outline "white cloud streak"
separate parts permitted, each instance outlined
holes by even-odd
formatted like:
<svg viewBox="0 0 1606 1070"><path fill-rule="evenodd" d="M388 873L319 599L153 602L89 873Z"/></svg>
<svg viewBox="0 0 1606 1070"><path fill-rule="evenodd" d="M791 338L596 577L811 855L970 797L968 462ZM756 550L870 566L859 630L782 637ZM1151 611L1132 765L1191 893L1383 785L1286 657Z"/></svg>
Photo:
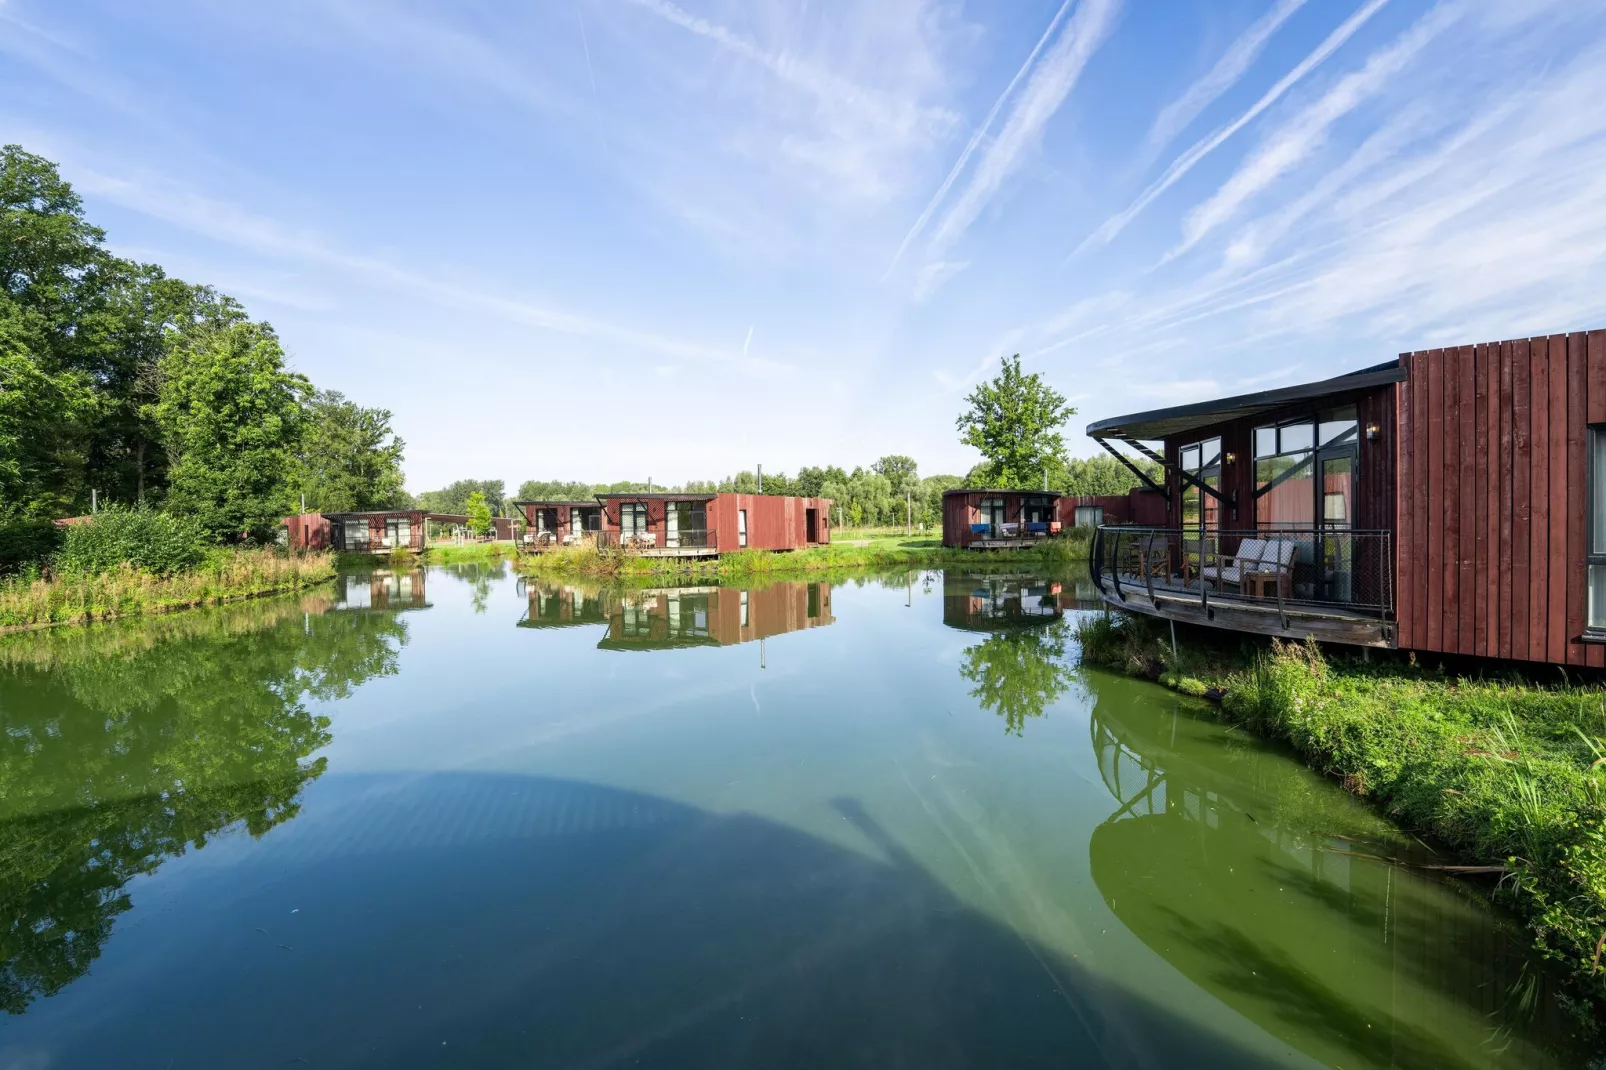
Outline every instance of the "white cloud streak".
<svg viewBox="0 0 1606 1070"><path fill-rule="evenodd" d="M381 258L340 250L312 231L287 229L277 222L225 202L169 185L107 175L88 168L74 168L74 185L82 191L207 238L254 252L336 269L346 278L358 278L372 284L403 290L448 308L494 315L505 322L732 369L759 376L789 373L789 366L685 340L486 292L482 287L448 282L439 276L416 273Z"/></svg>
<svg viewBox="0 0 1606 1070"><path fill-rule="evenodd" d="M1389 0L1369 0L1365 4L1233 122L1196 143L1174 160L1161 177L1152 184L1127 208L1109 218L1077 247L1076 253L1095 247L1106 245L1122 232L1149 205L1190 171L1202 160L1261 114L1296 84L1328 58L1364 25Z"/></svg>
<svg viewBox="0 0 1606 1070"><path fill-rule="evenodd" d="M1315 102L1269 134L1261 145L1207 201L1192 210L1185 219L1183 243L1170 256L1185 252L1234 215L1251 198L1308 158L1326 139L1333 125L1379 92L1437 35L1462 15L1461 5L1442 5L1429 12L1393 44L1373 54L1361 69L1347 74Z"/></svg>
<svg viewBox="0 0 1606 1070"><path fill-rule="evenodd" d="M1207 73L1189 86L1184 93L1160 111L1149 132L1149 144L1157 149L1169 142L1193 122L1204 109L1239 82L1275 33L1307 0L1278 0L1272 8L1240 35Z"/></svg>
<svg viewBox="0 0 1606 1070"><path fill-rule="evenodd" d="M1026 152L1037 144L1046 125L1075 86L1089 60L1106 37L1121 6L1120 0L1082 0L1054 45L1030 76L996 139L983 154L967 187L952 205L930 242L935 253L954 241L974 222L982 210L1019 166Z"/></svg>
<svg viewBox="0 0 1606 1070"><path fill-rule="evenodd" d="M1075 0L1064 0L1060 7L1032 50L993 105L980 126L976 129L936 192L929 201L901 242L882 278L884 282L897 265L910 244L924 229L930 218L947 194L988 132L1004 104L1012 95L1016 87L1034 66L1041 52Z"/></svg>

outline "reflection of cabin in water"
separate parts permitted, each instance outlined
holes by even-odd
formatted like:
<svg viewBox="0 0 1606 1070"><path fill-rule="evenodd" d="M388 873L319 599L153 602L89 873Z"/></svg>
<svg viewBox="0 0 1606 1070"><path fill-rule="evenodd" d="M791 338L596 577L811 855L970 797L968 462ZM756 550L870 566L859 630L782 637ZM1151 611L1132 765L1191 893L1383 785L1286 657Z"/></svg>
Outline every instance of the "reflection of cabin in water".
<svg viewBox="0 0 1606 1070"><path fill-rule="evenodd" d="M827 626L835 621L831 611L831 585L825 582L775 584L761 588L695 587L609 593L607 607L607 636L598 644L601 649L650 650L698 646L726 646L758 640L803 629Z"/></svg>
<svg viewBox="0 0 1606 1070"><path fill-rule="evenodd" d="M1091 874L1107 906L1134 935L1197 985L1286 1043L1325 1065L1494 1066L1479 1055L1489 1030L1515 1026L1499 1043L1511 1045L1509 1066L1551 1065L1532 1038L1566 1033L1556 1003L1541 996L1543 980L1533 975L1524 939L1478 898L1447 893L1435 876L1384 862L1378 855L1414 857L1410 845L1345 797L1331 811L1309 796L1313 775L1302 769L1258 766L1257 756L1197 735L1187 714L1135 706L1126 724L1100 699L1089 724L1100 776L1113 797L1113 813L1091 834ZM1526 984L1536 998L1532 1022L1521 1021L1515 1005ZM1312 1017L1344 1028L1308 1028ZM1345 824L1346 811L1367 823L1358 828ZM1264 761L1280 767L1287 759L1268 752Z"/></svg>
<svg viewBox="0 0 1606 1070"><path fill-rule="evenodd" d="M421 568L406 570L378 570L367 573L338 573L334 582L334 601L330 609L336 611L356 611L369 610L393 612L405 610L430 608L426 596L426 570Z"/></svg>
<svg viewBox="0 0 1606 1070"><path fill-rule="evenodd" d="M527 583L528 611L518 623L519 628L560 628L576 626L605 624L608 619L607 605L600 591L589 591L577 586L551 586L535 583Z"/></svg>
<svg viewBox="0 0 1606 1070"><path fill-rule="evenodd" d="M971 575L947 573L943 582L943 622L953 628L977 631L998 631L1012 628L1037 627L1062 618L1063 610L1061 583L1034 577L998 575Z"/></svg>

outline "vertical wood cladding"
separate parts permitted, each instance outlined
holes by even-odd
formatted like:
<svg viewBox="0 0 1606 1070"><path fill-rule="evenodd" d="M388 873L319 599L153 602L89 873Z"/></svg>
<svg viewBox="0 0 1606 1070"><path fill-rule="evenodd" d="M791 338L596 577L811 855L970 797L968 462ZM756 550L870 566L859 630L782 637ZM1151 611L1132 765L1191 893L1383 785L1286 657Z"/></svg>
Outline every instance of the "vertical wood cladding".
<svg viewBox="0 0 1606 1070"><path fill-rule="evenodd" d="M1399 645L1403 648L1606 668L1606 648L1581 641L1586 613L1587 430L1591 423L1606 423L1606 331L1592 331L1412 352L1401 356L1408 375L1399 388L1399 479L1396 493L1399 601Z"/></svg>

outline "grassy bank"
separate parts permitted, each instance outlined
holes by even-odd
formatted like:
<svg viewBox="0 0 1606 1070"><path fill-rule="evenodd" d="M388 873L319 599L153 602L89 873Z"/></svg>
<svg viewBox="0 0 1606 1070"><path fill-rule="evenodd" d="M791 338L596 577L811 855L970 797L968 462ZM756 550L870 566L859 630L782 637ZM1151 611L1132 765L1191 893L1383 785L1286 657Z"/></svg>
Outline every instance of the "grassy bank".
<svg viewBox="0 0 1606 1070"><path fill-rule="evenodd" d="M164 577L126 566L100 573L68 573L46 579L18 578L0 582L0 631L164 613L197 606L220 604L277 593L295 591L329 580L335 573L334 554L285 555L270 549L249 550L216 550L195 568Z"/></svg>
<svg viewBox="0 0 1606 1070"><path fill-rule="evenodd" d="M1591 1019L1606 1006L1606 767L1606 689L1596 685L1535 681L1510 673L1488 677L1459 676L1388 656L1369 663L1349 654L1326 657L1313 645L1229 641L1179 630L1179 653L1174 657L1160 622L1097 615L1086 618L1079 629L1084 661L1159 680L1182 691L1218 698L1222 717L1292 744L1308 763L1376 802L1398 823L1434 839L1472 866L1490 867L1492 895L1511 904L1529 924L1537 950L1564 965L1579 984L1579 1012Z"/></svg>
<svg viewBox="0 0 1606 1070"><path fill-rule="evenodd" d="M1030 566L1059 569L1086 558L1087 539L1065 538L1028 549L1005 551L976 551L943 547L938 539L882 536L782 552L748 550L723 554L717 558L664 558L619 551L601 551L587 547L562 548L519 558L518 569L529 574L575 574L640 576L669 575L731 580L775 574L911 567L962 567L972 569Z"/></svg>

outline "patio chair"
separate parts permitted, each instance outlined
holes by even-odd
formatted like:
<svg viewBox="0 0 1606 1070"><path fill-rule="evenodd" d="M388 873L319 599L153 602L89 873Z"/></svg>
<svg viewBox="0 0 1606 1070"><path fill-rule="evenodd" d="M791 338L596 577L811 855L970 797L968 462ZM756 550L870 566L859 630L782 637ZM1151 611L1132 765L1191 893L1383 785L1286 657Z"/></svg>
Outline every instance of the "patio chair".
<svg viewBox="0 0 1606 1070"><path fill-rule="evenodd" d="M1285 598L1291 596L1293 569L1299 546L1298 540L1247 538L1241 541L1235 555L1220 557L1220 564L1203 566L1200 571L1201 578L1216 583L1218 587L1236 586L1242 594L1264 597L1267 583L1276 583L1280 594Z"/></svg>
<svg viewBox="0 0 1606 1070"><path fill-rule="evenodd" d="M1146 534L1129 539L1125 545L1130 573L1140 579L1156 578L1163 579L1169 577L1171 570L1170 540L1168 536L1159 534Z"/></svg>

